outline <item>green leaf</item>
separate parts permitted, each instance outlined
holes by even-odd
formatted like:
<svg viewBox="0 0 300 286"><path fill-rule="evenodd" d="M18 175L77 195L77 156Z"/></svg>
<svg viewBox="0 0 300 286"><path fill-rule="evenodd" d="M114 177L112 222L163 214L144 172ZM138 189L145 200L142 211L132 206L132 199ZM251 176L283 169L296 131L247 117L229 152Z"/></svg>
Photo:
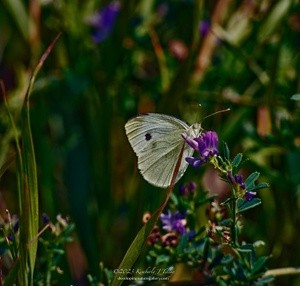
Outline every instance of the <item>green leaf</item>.
<svg viewBox="0 0 300 286"><path fill-rule="evenodd" d="M233 199L230 197L228 198L222 202L221 201L221 205L225 205L230 203Z"/></svg>
<svg viewBox="0 0 300 286"><path fill-rule="evenodd" d="M29 31L28 27L31 25L35 25L34 24L32 20L29 16L26 7L23 2L24 1L18 0L4 0L3 2L6 6L7 8L10 12L21 34L26 41L26 42L29 41Z"/></svg>
<svg viewBox="0 0 300 286"><path fill-rule="evenodd" d="M294 1L288 0L279 0L281 1L276 1L274 5L273 4L273 8L270 12L265 18L264 22L260 27L260 29L258 35L258 40L259 42L263 42L267 40L272 34L274 30L278 27L289 9L293 2Z"/></svg>
<svg viewBox="0 0 300 286"><path fill-rule="evenodd" d="M255 261L253 265L252 274L257 274L262 272L263 270L263 273L266 266L266 264L268 261L268 257L264 256L263 256L261 257L260 257Z"/></svg>
<svg viewBox="0 0 300 286"><path fill-rule="evenodd" d="M156 260L156 264L167 263L170 261L170 256L162 254L162 255L157 256Z"/></svg>
<svg viewBox="0 0 300 286"><path fill-rule="evenodd" d="M238 153L232 161L233 168L234 167L238 167L242 160L243 156L242 152L241 154L240 152L239 155Z"/></svg>
<svg viewBox="0 0 300 286"><path fill-rule="evenodd" d="M269 184L264 182L265 183L260 183L256 185L253 185L251 188L251 186L247 188L247 191L256 191L261 189L268 188L269 186Z"/></svg>
<svg viewBox="0 0 300 286"><path fill-rule="evenodd" d="M258 172L253 172L253 173L249 175L247 179L245 181L246 188L248 189L248 187L252 187L253 186L255 181L259 178L260 173Z"/></svg>
<svg viewBox="0 0 300 286"><path fill-rule="evenodd" d="M240 252L250 253L253 252L253 246L250 244L243 244L245 245L241 245L238 249L239 253Z"/></svg>
<svg viewBox="0 0 300 286"><path fill-rule="evenodd" d="M189 235L187 234L183 234L180 239L177 249L177 253L179 254L183 253L188 243L189 239Z"/></svg>
<svg viewBox="0 0 300 286"><path fill-rule="evenodd" d="M4 286L11 286L15 285L15 283L17 276L18 270L20 265L20 261L21 260L17 259L12 267L10 271L6 277L4 282L3 285Z"/></svg>
<svg viewBox="0 0 300 286"><path fill-rule="evenodd" d="M240 213L255 207L261 204L261 199L257 198L253 198L251 201L247 201L239 198L237 201L237 208L239 213Z"/></svg>
<svg viewBox="0 0 300 286"><path fill-rule="evenodd" d="M208 237L204 237L201 244L200 245L201 254L202 254L204 261L206 261L208 259L209 253L210 248L209 239Z"/></svg>
<svg viewBox="0 0 300 286"><path fill-rule="evenodd" d="M229 161L230 159L230 151L226 142L223 142L224 156L225 159Z"/></svg>
<svg viewBox="0 0 300 286"><path fill-rule="evenodd" d="M256 286L269 285L273 280L274 282L274 276L265 276L257 280L254 284L254 286Z"/></svg>
<svg viewBox="0 0 300 286"><path fill-rule="evenodd" d="M300 99L300 94L294 94L291 98L292 100L299 101Z"/></svg>
<svg viewBox="0 0 300 286"><path fill-rule="evenodd" d="M227 255L223 256L220 264L222 265L223 264L228 264L232 262L234 258L233 257L232 255Z"/></svg>
<svg viewBox="0 0 300 286"><path fill-rule="evenodd" d="M34 149L33 145L30 122L29 109L25 108L22 114L23 123L21 129L23 150L20 168L22 184L21 192L23 193L20 199L22 204L22 211L20 214L21 219L20 228L20 249L21 265L19 275L20 273L20 279L23 283L23 285L32 285L33 281L33 272L35 263L37 248L38 224L39 220L38 203L38 192L37 173ZM26 277L26 273L28 274L28 278ZM30 281L25 282L27 279Z"/></svg>
<svg viewBox="0 0 300 286"><path fill-rule="evenodd" d="M170 200L175 204L173 205L178 206L178 198L177 197L173 192L170 197Z"/></svg>
<svg viewBox="0 0 300 286"><path fill-rule="evenodd" d="M34 70L27 89L21 115L21 132L22 152L21 150L19 142L16 142L18 154L19 168L18 176L19 190L20 226L20 242L19 246L20 252L20 266L18 270L18 283L21 285L33 285L33 275L35 264L37 251L38 241L39 213L38 185L36 164L33 140L32 137L30 117L30 96L33 85L38 72L54 46L59 37L58 35L42 56Z"/></svg>

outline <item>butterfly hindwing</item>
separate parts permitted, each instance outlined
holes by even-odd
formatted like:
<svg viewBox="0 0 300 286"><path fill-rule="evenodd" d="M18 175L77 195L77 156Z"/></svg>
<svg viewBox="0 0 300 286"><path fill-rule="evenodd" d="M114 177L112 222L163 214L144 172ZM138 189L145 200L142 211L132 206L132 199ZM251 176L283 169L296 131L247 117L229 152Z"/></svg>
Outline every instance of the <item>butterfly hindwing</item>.
<svg viewBox="0 0 300 286"><path fill-rule="evenodd" d="M175 134L166 135L162 140L156 140L154 144L148 146L150 147L142 151L138 159L138 165L141 172L145 179L155 185L161 187L165 187L170 185L177 161L179 159L181 159L181 162L176 180L177 182L183 174L187 167L187 163L184 158L185 158L185 154L180 158L179 157L182 148L184 147L185 152L183 153L190 153L191 148L187 146L181 137L181 133L177 133L177 137L174 136ZM181 140L176 140L175 138L179 138Z"/></svg>

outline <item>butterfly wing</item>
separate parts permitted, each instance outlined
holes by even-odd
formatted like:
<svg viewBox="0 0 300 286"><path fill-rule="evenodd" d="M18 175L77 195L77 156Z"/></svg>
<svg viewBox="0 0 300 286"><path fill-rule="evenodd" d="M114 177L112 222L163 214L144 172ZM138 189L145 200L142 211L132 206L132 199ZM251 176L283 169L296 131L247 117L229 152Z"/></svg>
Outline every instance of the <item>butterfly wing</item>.
<svg viewBox="0 0 300 286"><path fill-rule="evenodd" d="M190 146L186 144L181 135L181 134L190 128L187 124L176 118L161 114L150 113L133 118L128 121L125 126L127 136L132 147L138 158L138 166L141 173L148 182L159 187L168 187L171 183L174 170L182 148L184 146L183 154L177 177L175 182L177 182L183 175L188 165L184 158L193 155L193 150Z"/></svg>

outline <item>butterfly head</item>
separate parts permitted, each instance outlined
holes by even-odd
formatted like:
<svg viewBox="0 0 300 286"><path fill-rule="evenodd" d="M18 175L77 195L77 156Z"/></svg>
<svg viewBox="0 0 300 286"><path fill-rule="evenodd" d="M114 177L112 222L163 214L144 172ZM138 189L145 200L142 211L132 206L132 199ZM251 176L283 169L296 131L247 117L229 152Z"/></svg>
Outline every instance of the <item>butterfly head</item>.
<svg viewBox="0 0 300 286"><path fill-rule="evenodd" d="M200 123L195 123L193 124L187 129L185 133L189 137L195 138L200 136L202 132L203 129L202 128Z"/></svg>

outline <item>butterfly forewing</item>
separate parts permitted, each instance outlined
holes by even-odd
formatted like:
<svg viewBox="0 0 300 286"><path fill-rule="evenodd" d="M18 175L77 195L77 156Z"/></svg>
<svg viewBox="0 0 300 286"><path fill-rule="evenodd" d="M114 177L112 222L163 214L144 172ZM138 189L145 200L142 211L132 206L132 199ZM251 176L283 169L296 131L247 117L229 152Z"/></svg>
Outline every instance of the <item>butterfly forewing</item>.
<svg viewBox="0 0 300 286"><path fill-rule="evenodd" d="M156 186L163 187L167 187L170 185L174 170L182 148L184 145L184 150L177 177L175 182L179 180L184 173L188 165L185 160L185 157L193 155L193 150L190 146L186 144L181 135L184 132L188 131L190 127L185 123L173 117L161 114L148 113L129 120L125 127L127 136L132 147L138 158L138 166L144 178L150 183Z"/></svg>

